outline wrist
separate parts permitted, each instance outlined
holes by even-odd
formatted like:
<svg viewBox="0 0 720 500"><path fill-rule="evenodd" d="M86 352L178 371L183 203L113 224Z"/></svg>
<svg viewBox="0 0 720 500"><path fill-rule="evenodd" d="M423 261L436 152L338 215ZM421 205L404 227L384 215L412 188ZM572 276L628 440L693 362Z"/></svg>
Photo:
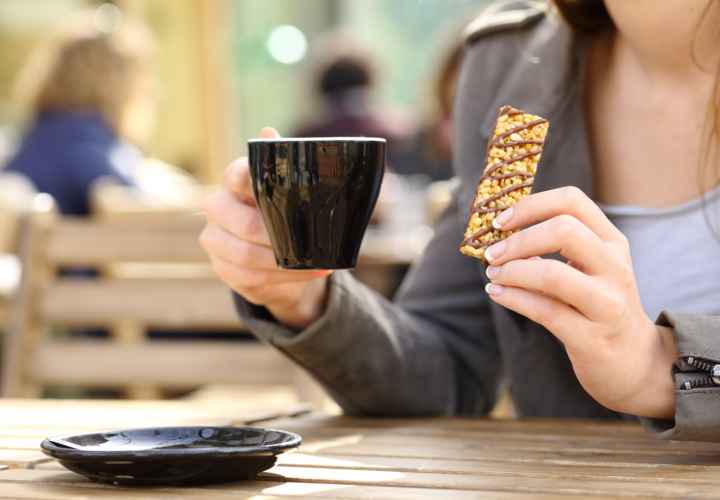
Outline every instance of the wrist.
<svg viewBox="0 0 720 500"><path fill-rule="evenodd" d="M637 400L637 410L634 414L646 417L668 419L674 419L675 411L675 384L672 374L672 368L677 358L673 337L674 331L671 327L653 325L656 333L653 354L646 371L644 388L640 390Z"/></svg>
<svg viewBox="0 0 720 500"><path fill-rule="evenodd" d="M294 330L301 330L306 328L322 316L326 310L329 294L329 280L327 276L309 281L291 298L271 304L266 305L267 310L272 314L276 321Z"/></svg>

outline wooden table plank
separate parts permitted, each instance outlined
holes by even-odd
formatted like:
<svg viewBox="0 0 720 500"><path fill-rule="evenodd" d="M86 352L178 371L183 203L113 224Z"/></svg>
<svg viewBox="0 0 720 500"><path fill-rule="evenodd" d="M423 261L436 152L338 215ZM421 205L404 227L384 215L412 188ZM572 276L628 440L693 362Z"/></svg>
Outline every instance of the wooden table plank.
<svg viewBox="0 0 720 500"><path fill-rule="evenodd" d="M352 435L328 439L315 436L298 429L289 428L288 430L299 433L304 439L303 451L317 453L321 452L326 455L344 455L375 456L399 458L434 458L438 456L452 457L467 460L482 458L486 460L534 462L541 460L545 462L587 464L597 464L619 462L626 466L638 463L720 465L720 453L700 452L670 449L635 450L620 447L596 445L585 447L575 446L571 443L560 442L552 446L526 445L506 446L501 439L483 442L456 442L448 443L443 441L420 439L409 441L387 439L383 442L362 437L356 442L351 442L359 435Z"/></svg>
<svg viewBox="0 0 720 500"><path fill-rule="evenodd" d="M326 416L320 417L314 416L301 419L280 419L268 421L263 424L299 433L305 437L305 449L323 448L327 453L376 454L383 455L389 453L393 456L425 456L422 450L441 450L445 453L457 453L465 456L501 449L514 452L518 457L523 453L562 453L568 457L587 455L620 454L637 455L643 458L654 455L677 455L685 457L704 457L716 458L720 463L720 443L687 442L658 440L644 433L638 424L626 423L621 426L611 425L606 429L597 432L563 433L561 429L556 429L554 433L535 429L536 423L540 429L546 423L541 420L524 420L525 429L520 433L517 421L509 425L511 431L505 431L503 421L478 420L471 430L448 429L455 421L451 419L423 419L424 423L432 425L424 429L412 425L404 426L402 421L389 421L392 425L367 428L351 424L343 417ZM377 454L371 451L377 447ZM611 430L621 431L614 434Z"/></svg>
<svg viewBox="0 0 720 500"><path fill-rule="evenodd" d="M298 452L281 457L277 465L254 480L206 487L158 488L132 488L96 484L81 475L71 473L52 460L31 461L45 432L87 425L103 428L121 412L139 422L143 413L149 418L201 419L218 418L234 422L252 410L232 403L184 402L168 405L145 402L91 402L85 407L94 417L77 424L71 418L82 405L68 408L64 402L29 403L0 401L0 420L10 421L3 409L9 408L15 417L29 416L25 426L21 419L0 427L0 466L0 498L29 499L132 498L145 499L174 498L232 498L257 500L305 497L328 499L436 500L444 495L456 499L487 499L510 500L530 498L550 499L627 498L720 498L720 444L659 441L649 436L635 423L570 420L496 420L461 418L368 419L309 414L260 421L257 426L279 428L298 432L305 442Z"/></svg>
<svg viewBox="0 0 720 500"><path fill-rule="evenodd" d="M544 474L528 475L478 475L405 472L345 469L311 468L277 466L259 475L258 479L276 481L280 478L290 482L300 482L357 485L374 485L439 489L499 491L528 494L593 495L623 497L683 498L697 496L718 497L718 481L710 482L677 482L661 478L651 481L636 481L623 477L602 476L590 474L578 477L556 474L549 476Z"/></svg>
<svg viewBox="0 0 720 500"><path fill-rule="evenodd" d="M0 464L15 468L33 468L39 464L53 460L40 451L38 441L38 446L36 450L0 450Z"/></svg>
<svg viewBox="0 0 720 500"><path fill-rule="evenodd" d="M161 487L146 488L105 485L90 482L82 476L66 472L49 472L19 469L0 473L0 499L29 500L76 500L88 498L121 498L129 500L233 498L240 500L277 500L291 498L315 498L329 500L434 500L445 497L455 500L525 500L529 498L527 492L459 490L454 488L409 488L382 484L360 485L350 485L317 482L287 483L266 478L256 481L246 481L213 486L173 488ZM554 492L550 494L534 493L531 498L538 500L572 499L593 500L606 500L608 496L582 495L565 495Z"/></svg>
<svg viewBox="0 0 720 500"><path fill-rule="evenodd" d="M380 431L390 430L414 434L440 434L453 431L464 432L517 432L532 435L550 434L596 436L600 433L610 436L632 436L649 438L638 422L585 419L524 418L512 419L495 419L476 417L448 417L402 418L371 418L329 415L321 413L304 415L302 421L292 421L299 425L309 425L321 423L324 429L348 429L360 427L366 430L376 429Z"/></svg>
<svg viewBox="0 0 720 500"><path fill-rule="evenodd" d="M367 456L307 454L301 451L282 457L278 464L288 467L308 467L340 469L409 472L438 473L476 475L534 476L539 475L562 478L569 477L586 478L590 476L620 478L639 481L660 479L691 483L706 482L710 484L720 483L720 465L634 464L630 466L624 463L587 464L559 461L528 461L522 460L504 461L490 460L480 457L470 460L460 460L443 458L425 459ZM38 467L48 467L52 464L38 464Z"/></svg>

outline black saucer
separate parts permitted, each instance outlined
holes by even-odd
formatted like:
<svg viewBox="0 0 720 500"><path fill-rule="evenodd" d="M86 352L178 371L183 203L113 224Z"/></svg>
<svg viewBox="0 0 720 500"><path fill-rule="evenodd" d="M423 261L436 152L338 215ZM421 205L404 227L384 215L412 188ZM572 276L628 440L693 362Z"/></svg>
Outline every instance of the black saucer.
<svg viewBox="0 0 720 500"><path fill-rule="evenodd" d="M41 443L41 448L44 453L56 459L67 469L88 476L92 481L114 484L137 485L175 485L208 484L237 481L247 479L273 466L279 456L294 450L302 444L302 438L297 434L280 430L245 427L161 427L91 432L48 438Z"/></svg>

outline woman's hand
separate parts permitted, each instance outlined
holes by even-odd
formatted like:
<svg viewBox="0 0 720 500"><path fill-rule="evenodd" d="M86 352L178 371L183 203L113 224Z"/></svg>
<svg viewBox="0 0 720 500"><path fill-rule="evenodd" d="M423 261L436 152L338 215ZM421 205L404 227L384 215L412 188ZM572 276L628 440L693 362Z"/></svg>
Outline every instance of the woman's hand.
<svg viewBox="0 0 720 500"><path fill-rule="evenodd" d="M332 271L290 271L278 269L267 230L253 194L247 157L242 157L231 164L225 171L223 188L203 201L203 210L207 217L207 223L200 236L200 243L209 255L214 270L219 277L235 291L253 304L265 306L278 321L293 328L304 328L320 316L325 309L327 297L327 277ZM261 138L280 137L274 129L266 128L260 133Z"/></svg>
<svg viewBox="0 0 720 500"><path fill-rule="evenodd" d="M644 312L637 290L627 240L588 197L576 188L561 188L528 196L496 218L496 227L511 230L539 222L491 246L485 254L490 263L487 273L493 283L486 287L492 300L543 325L564 343L578 379L591 396L610 409L647 417L674 418L674 384L669 371L676 357L671 329L657 326ZM566 264L553 259L543 259L538 256L558 252L570 261Z"/></svg>

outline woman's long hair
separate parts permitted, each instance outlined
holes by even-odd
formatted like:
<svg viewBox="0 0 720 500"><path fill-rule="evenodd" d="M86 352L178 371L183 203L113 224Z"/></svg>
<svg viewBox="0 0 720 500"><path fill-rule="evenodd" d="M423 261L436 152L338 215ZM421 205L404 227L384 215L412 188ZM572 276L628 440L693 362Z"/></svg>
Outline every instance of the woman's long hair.
<svg viewBox="0 0 720 500"><path fill-rule="evenodd" d="M154 47L149 32L141 25L126 21L116 30L110 33L104 32L96 27L91 12L82 12L69 19L36 49L18 78L16 91L33 114L57 111L92 110L101 113L116 133L121 133L125 110L133 95L140 89L150 73L151 57Z"/></svg>
<svg viewBox="0 0 720 500"><path fill-rule="evenodd" d="M588 34L596 32L612 23L603 0L553 0L556 7L566 22L576 31L580 33Z"/></svg>

